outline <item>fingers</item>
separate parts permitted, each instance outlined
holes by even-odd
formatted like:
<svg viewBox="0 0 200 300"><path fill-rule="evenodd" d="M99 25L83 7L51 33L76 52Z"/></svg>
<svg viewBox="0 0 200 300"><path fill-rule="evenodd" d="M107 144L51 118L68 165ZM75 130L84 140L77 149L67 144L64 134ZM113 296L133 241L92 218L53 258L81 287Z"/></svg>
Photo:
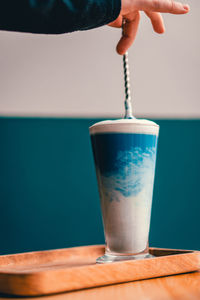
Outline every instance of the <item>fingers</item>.
<svg viewBox="0 0 200 300"><path fill-rule="evenodd" d="M146 11L151 12L149 11L155 12L159 12L175 14L183 14L189 12L190 9L188 5L185 5L179 2L175 2L172 0L136 0L134 6L135 9L140 10Z"/></svg>
<svg viewBox="0 0 200 300"><path fill-rule="evenodd" d="M154 12L149 12L145 11L146 15L150 18L153 28L155 32L161 34L162 32L163 34L165 30L164 23L163 19L160 13Z"/></svg>
<svg viewBox="0 0 200 300"><path fill-rule="evenodd" d="M118 54L123 55L128 49L131 46L135 39L137 34L140 18L140 14L138 11L132 16L127 16L126 22L123 27L123 31L122 36L118 44L116 49Z"/></svg>

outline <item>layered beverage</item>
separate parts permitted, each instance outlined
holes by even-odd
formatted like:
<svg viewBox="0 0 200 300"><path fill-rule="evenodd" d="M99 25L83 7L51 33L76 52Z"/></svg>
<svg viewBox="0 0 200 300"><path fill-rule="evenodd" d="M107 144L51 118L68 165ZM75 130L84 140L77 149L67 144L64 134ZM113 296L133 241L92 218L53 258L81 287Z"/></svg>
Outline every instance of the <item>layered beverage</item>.
<svg viewBox="0 0 200 300"><path fill-rule="evenodd" d="M118 260L141 258L148 255L148 240L150 221L155 168L156 159L157 141L159 130L159 126L152 121L136 119L123 119L111 121L104 121L97 123L90 127L90 132L95 163L97 177L100 197L106 243L106 250L105 255L97 260L99 262L110 262Z"/></svg>

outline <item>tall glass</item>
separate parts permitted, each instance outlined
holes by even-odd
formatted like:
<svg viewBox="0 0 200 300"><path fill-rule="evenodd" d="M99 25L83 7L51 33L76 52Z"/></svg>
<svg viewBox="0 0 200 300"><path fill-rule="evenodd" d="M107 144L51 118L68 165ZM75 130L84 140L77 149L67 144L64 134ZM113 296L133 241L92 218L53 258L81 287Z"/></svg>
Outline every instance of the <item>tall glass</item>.
<svg viewBox="0 0 200 300"><path fill-rule="evenodd" d="M159 130L159 126L152 121L135 119L121 119L113 121L104 121L97 123L90 127L90 132L94 157L100 197L106 244L105 255L97 259L97 262L103 263L131 259L136 259L150 257L148 249L148 241L152 201L155 167L156 159L157 141Z"/></svg>

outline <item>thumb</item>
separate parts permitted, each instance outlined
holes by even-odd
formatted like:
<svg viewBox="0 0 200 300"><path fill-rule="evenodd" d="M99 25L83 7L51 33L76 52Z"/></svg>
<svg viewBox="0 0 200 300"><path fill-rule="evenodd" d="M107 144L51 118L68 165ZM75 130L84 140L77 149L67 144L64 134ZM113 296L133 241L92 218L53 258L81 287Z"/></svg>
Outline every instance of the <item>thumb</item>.
<svg viewBox="0 0 200 300"><path fill-rule="evenodd" d="M125 16L126 21L123 27L122 37L121 37L120 41L119 41L116 49L118 54L123 55L128 49L131 46L135 39L137 34L140 19L140 15L139 11L138 11L131 14Z"/></svg>

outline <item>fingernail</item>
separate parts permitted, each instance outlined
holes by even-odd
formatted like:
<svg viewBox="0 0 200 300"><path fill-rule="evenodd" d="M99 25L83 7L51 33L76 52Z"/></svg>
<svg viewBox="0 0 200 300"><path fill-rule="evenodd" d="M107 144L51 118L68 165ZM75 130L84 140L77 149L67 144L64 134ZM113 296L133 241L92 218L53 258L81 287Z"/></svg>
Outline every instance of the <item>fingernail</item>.
<svg viewBox="0 0 200 300"><path fill-rule="evenodd" d="M183 5L184 10L188 11L189 9L189 5L185 4L186 5Z"/></svg>

